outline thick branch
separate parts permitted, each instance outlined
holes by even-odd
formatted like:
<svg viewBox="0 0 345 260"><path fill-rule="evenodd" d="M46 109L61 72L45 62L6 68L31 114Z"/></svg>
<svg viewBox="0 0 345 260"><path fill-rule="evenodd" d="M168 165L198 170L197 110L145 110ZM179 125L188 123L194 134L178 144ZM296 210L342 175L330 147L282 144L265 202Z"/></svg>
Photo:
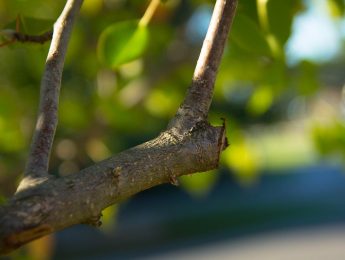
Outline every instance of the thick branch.
<svg viewBox="0 0 345 260"><path fill-rule="evenodd" d="M125 199L138 192L159 184L167 182L176 183L177 176L213 169L218 167L219 155L224 146L224 127L213 127L206 124L200 126L184 136L177 137L168 131L161 134L158 138L128 150L88 168L76 174L61 178L50 178L35 186L17 193L9 205L4 208L0 209L0 253L8 252L32 240L42 236L78 223L90 223L90 220L95 220L95 225L102 210L110 205Z"/></svg>
<svg viewBox="0 0 345 260"><path fill-rule="evenodd" d="M189 129L198 122L207 120L207 116L212 99L215 80L217 72L225 46L237 5L237 0L217 0L210 23L194 73L192 82L185 99L179 109L175 117L171 121L168 128L175 128L180 131L182 130Z"/></svg>
<svg viewBox="0 0 345 260"><path fill-rule="evenodd" d="M207 34L194 76L192 84L182 105L166 131L155 139L126 151L70 176L60 178L56 178L51 175L45 178L33 178L30 185L26 185L28 178L24 178L22 187L5 207L0 208L0 253L8 252L30 241L55 231L80 223L91 223L98 225L98 219L102 210L110 205L125 199L138 192L165 182L176 184L178 176L217 168L221 151L226 148L225 126L219 127L210 126L206 120L212 96L214 81L234 12L236 0L217 0L209 31ZM57 95L60 84L63 59L56 57L61 55L56 47L62 42L53 40L51 50L47 63L47 69L58 69L59 73L51 75L46 71L42 85L48 84L43 88L41 98L45 97L48 101L41 101L41 110L43 114L39 116L38 129L33 142L33 150L27 169L27 176L36 176L29 172L46 171L51 144L55 129L57 106ZM81 0L68 0L69 4L80 6ZM67 42L68 34L61 33L62 41ZM70 12L71 20L76 11L66 7ZM71 22L67 18L65 26ZM49 116L53 116L53 121L49 121ZM49 149L44 148L48 143ZM49 88L50 84L56 88ZM49 108L42 107L42 103ZM53 77L60 74L59 78ZM64 47L61 51L66 52ZM44 164L40 163L43 158Z"/></svg>
<svg viewBox="0 0 345 260"><path fill-rule="evenodd" d="M54 26L54 32L47 59L44 74L41 83L40 103L38 117L35 130L25 171L24 173L26 177L37 177L46 175L48 168L50 153L54 137L58 119L58 104L62 73L67 47L71 32L73 23L83 1L81 0L68 0L63 11Z"/></svg>

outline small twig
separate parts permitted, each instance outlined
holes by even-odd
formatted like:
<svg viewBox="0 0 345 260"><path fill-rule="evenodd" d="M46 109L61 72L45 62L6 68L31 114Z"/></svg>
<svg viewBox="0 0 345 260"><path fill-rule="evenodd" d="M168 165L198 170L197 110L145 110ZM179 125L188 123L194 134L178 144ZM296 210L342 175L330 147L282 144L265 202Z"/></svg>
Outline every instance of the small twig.
<svg viewBox="0 0 345 260"><path fill-rule="evenodd" d="M9 29L5 29L1 31L0 30L0 34L6 38L7 40L4 42L0 44L0 48L18 41L23 43L27 42L38 43L42 44L52 39L53 31L54 30L50 30L39 35L31 35L23 33L20 32L20 21L19 14L16 19L16 28L15 30Z"/></svg>
<svg viewBox="0 0 345 260"><path fill-rule="evenodd" d="M52 39L53 31L51 30L46 32L39 35L31 35L25 34L11 30L6 30L1 33L4 34L5 34L6 38L7 38L11 39L0 44L0 48L1 47L17 42L19 42L26 43L24 42L38 43L42 44Z"/></svg>
<svg viewBox="0 0 345 260"><path fill-rule="evenodd" d="M42 44L52 39L53 34L53 30L49 30L51 31L48 31L39 35L30 35L17 32L13 35L17 42L18 41L23 43L26 42L38 43Z"/></svg>
<svg viewBox="0 0 345 260"><path fill-rule="evenodd" d="M151 1L143 17L140 19L139 24L141 26L147 26L150 21L152 18L156 10L160 3L160 0L151 0Z"/></svg>
<svg viewBox="0 0 345 260"><path fill-rule="evenodd" d="M186 97L179 109L176 115L169 124L169 128L175 128L182 131L190 129L199 121L203 121L207 119L209 108L212 100L214 85L218 68L220 64L222 55L235 13L237 4L237 0L217 0L212 16L210 24L202 48L194 73L191 85L187 92Z"/></svg>
<svg viewBox="0 0 345 260"><path fill-rule="evenodd" d="M25 177L39 177L46 176L47 174L49 159L58 119L58 107L60 87L65 56L72 28L75 18L78 13L83 1L84 0L68 0L60 16L54 25L54 31L46 62L44 74L42 78L41 85L40 101L39 112L34 135L32 140L31 147L25 171Z"/></svg>

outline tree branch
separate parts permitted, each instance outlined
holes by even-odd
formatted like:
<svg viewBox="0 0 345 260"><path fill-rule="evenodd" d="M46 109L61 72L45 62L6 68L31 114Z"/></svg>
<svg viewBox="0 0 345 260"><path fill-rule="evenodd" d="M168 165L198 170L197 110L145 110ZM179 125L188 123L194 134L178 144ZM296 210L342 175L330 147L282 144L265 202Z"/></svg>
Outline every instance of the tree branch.
<svg viewBox="0 0 345 260"><path fill-rule="evenodd" d="M177 138L168 132L163 132L158 138L123 152L115 156L83 170L79 173L61 178L54 178L48 179L35 186L17 193L9 205L2 209L4 213L0 213L0 252L8 252L34 239L75 224L86 223L98 225L98 219L102 210L107 207L131 196L136 193L165 182L176 183L176 178L182 175L216 168L218 164L220 151L224 148L222 144L224 137L224 127L205 126L194 131L182 138Z"/></svg>
<svg viewBox="0 0 345 260"><path fill-rule="evenodd" d="M23 43L27 42L38 43L42 44L52 39L53 31L53 30L48 31L43 33L39 35L30 35L18 32L14 30L5 29L7 30L1 30L0 34L4 35L5 37L9 39L9 40L4 42L0 44L0 48L10 44L14 43L18 41Z"/></svg>
<svg viewBox="0 0 345 260"><path fill-rule="evenodd" d="M217 0L214 9L210 23L201 51L194 73L191 85L188 90L185 99L178 110L176 115L169 124L169 128L174 128L179 132L193 127L197 122L207 120L209 108L212 100L214 85L218 68L220 63L223 52L235 12L237 4L237 0Z"/></svg>
<svg viewBox="0 0 345 260"><path fill-rule="evenodd" d="M226 37L225 32L229 31L235 8L236 0L217 0L216 6L212 20L194 76L193 82L187 93L186 98L169 127L156 138L96 164L73 175L59 178L51 175L47 178L36 178L36 182L32 185L24 185L6 205L0 208L0 253L6 253L37 238L75 224L85 223L98 225L102 209L129 197L136 193L162 183L169 182L173 184L177 183L177 177L187 174L214 169L218 167L220 152L226 148L225 125L218 127L211 126L206 120L214 84L215 76L220 60Z"/></svg>
<svg viewBox="0 0 345 260"><path fill-rule="evenodd" d="M39 111L34 135L32 141L27 163L24 173L25 177L35 178L47 175L50 154L58 119L58 110L59 96L62 74L67 47L74 21L83 1L81 0L68 0L63 11L54 26L54 31L52 40L48 54L43 77L41 83L41 87ZM23 186L18 187L23 189Z"/></svg>
<svg viewBox="0 0 345 260"><path fill-rule="evenodd" d="M27 42L38 43L42 44L52 39L53 34L53 30L51 30L38 35L33 35L25 34L17 32L14 33L14 38L18 41L23 43Z"/></svg>

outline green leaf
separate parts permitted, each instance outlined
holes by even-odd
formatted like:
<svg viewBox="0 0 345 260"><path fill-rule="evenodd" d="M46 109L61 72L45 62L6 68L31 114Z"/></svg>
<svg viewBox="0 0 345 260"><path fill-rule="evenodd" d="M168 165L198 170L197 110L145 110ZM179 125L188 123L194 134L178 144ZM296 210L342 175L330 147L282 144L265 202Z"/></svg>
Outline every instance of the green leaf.
<svg viewBox="0 0 345 260"><path fill-rule="evenodd" d="M269 29L279 41L280 45L284 45L290 36L291 32L292 23L293 19L297 12L301 11L303 7L300 0L290 0L280 1L274 0L276 1L268 1L267 5L267 9L269 25Z"/></svg>
<svg viewBox="0 0 345 260"><path fill-rule="evenodd" d="M21 27L20 30L21 31L28 34L37 35L53 29L53 27L55 20L48 19L44 19L29 17L20 16Z"/></svg>
<svg viewBox="0 0 345 260"><path fill-rule="evenodd" d="M41 0L0 0L0 7L2 1L2 10L0 10L0 15L4 22L7 23L14 19L18 14L30 17L50 19L56 20L62 9L66 1Z"/></svg>
<svg viewBox="0 0 345 260"><path fill-rule="evenodd" d="M138 21L128 21L116 23L106 28L102 33L99 40L98 47L98 56L101 62L105 64L110 67L115 68L123 64L131 61L140 57L144 52L147 45L148 39L148 31L147 27L141 26L138 25Z"/></svg>
<svg viewBox="0 0 345 260"><path fill-rule="evenodd" d="M32 35L38 35L47 31L52 30L55 22L55 20L49 19L45 19L30 17L25 16L21 15L18 15L19 19L19 25L18 23L19 32ZM3 28L8 29L16 30L17 24L17 19L15 19L10 22L6 24Z"/></svg>
<svg viewBox="0 0 345 260"><path fill-rule="evenodd" d="M239 14L235 19L232 28L231 36L234 41L242 48L248 52L265 56L271 56L271 51L268 43L263 32L259 28L257 24L247 16Z"/></svg>

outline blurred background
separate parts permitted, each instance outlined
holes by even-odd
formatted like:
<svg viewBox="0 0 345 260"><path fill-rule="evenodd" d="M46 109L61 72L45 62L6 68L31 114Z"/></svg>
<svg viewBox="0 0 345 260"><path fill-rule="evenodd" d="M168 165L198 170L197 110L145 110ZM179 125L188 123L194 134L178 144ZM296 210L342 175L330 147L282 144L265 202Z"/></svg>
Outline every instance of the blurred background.
<svg viewBox="0 0 345 260"><path fill-rule="evenodd" d="M345 0L253 0L240 1L219 72L209 119L212 124L220 125L225 117L230 146L222 155L219 170L179 178L180 186L163 185L143 192L126 201L105 210L102 227L97 229L86 226L77 226L39 240L13 253L9 258L18 259L117 259L136 258L159 259L345 259L345 182L344 167L345 145ZM75 173L83 168L119 152L155 137L163 130L176 111L190 82L199 52L211 15L214 1L198 0L167 0L160 4L147 28L144 51L124 64L110 66L99 57L103 50L99 40L101 33L110 25L123 21L141 19L150 1L128 0L85 0L71 38L62 82L59 121L50 166L51 173L62 176ZM23 170L36 118L40 81L49 45L13 43L0 48L0 196L2 204L14 192ZM41 0L0 0L0 30L18 27L22 33L39 34L50 28L61 11L65 1ZM2 34L0 44L6 42L6 35ZM115 41L122 41L119 33Z"/></svg>

